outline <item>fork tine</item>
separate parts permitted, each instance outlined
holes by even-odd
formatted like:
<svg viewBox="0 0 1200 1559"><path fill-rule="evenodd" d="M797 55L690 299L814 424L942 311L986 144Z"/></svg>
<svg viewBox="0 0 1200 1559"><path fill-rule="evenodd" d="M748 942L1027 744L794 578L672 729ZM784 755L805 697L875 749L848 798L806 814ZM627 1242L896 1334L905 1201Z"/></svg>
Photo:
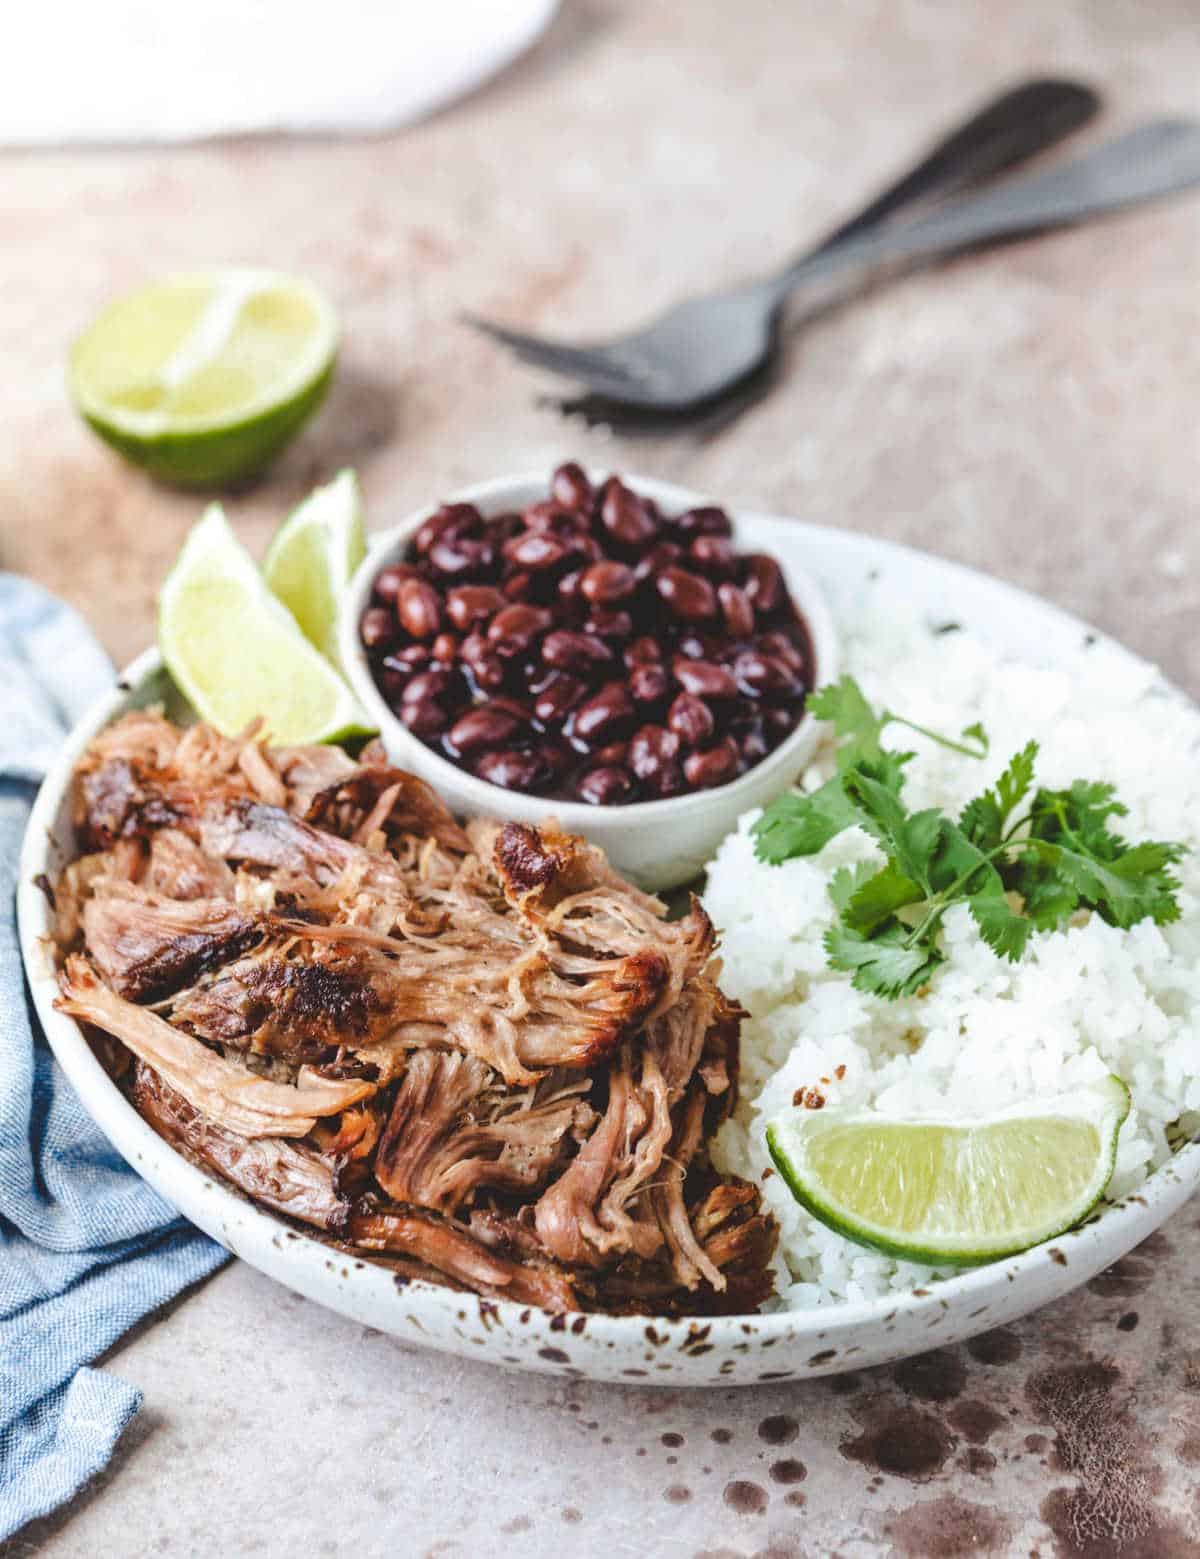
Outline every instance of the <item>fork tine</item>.
<svg viewBox="0 0 1200 1559"><path fill-rule="evenodd" d="M522 360L555 373L590 384L617 397L644 388L641 379L607 358L604 348L578 348L521 333L470 314L464 314L464 322L505 346Z"/></svg>
<svg viewBox="0 0 1200 1559"><path fill-rule="evenodd" d="M638 381L618 365L609 361L602 348L582 348L521 333L473 316L464 316L465 321L509 349L522 360L568 377L613 387L616 393L638 388Z"/></svg>

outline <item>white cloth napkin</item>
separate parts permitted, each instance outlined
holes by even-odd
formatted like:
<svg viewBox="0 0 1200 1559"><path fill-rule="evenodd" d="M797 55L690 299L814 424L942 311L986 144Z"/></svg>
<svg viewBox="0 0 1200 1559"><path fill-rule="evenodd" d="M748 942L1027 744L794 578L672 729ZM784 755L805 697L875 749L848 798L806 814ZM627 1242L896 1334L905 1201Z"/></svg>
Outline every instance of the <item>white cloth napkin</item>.
<svg viewBox="0 0 1200 1559"><path fill-rule="evenodd" d="M559 0L160 0L18 0L6 9L0 59L0 144L27 145L177 141L218 135L272 131L353 133L388 129L414 120L480 84L531 45L548 24Z"/></svg>

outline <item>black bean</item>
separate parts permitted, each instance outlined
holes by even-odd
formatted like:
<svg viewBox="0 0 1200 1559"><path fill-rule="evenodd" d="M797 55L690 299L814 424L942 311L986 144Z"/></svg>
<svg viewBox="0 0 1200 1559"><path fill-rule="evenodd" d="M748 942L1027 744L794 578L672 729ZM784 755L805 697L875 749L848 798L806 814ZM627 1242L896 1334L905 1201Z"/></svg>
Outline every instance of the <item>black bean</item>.
<svg viewBox="0 0 1200 1559"><path fill-rule="evenodd" d="M661 541L642 555L634 566L634 576L636 584L641 585L655 578L664 569L678 562L684 556L683 549L679 544L669 541Z"/></svg>
<svg viewBox="0 0 1200 1559"><path fill-rule="evenodd" d="M534 705L534 715L539 722L546 725L556 725L561 723L572 708L577 704L587 691L587 684L565 673L555 673L537 693Z"/></svg>
<svg viewBox="0 0 1200 1559"><path fill-rule="evenodd" d="M501 688L505 678L503 662L490 646L485 636L477 631L465 638L460 649L461 658L468 668L475 686L482 692L490 692Z"/></svg>
<svg viewBox="0 0 1200 1559"><path fill-rule="evenodd" d="M718 587L717 593L724 619L726 631L734 640L749 637L754 628L754 610L745 590L732 582L723 582Z"/></svg>
<svg viewBox="0 0 1200 1559"><path fill-rule="evenodd" d="M429 583L419 579L410 579L403 582L396 598L396 614L401 626L414 639L429 639L436 635L440 627L441 605L439 595Z"/></svg>
<svg viewBox="0 0 1200 1559"><path fill-rule="evenodd" d="M709 621L717 615L717 599L711 583L702 576L676 566L665 568L657 577L656 584L659 595L676 618L687 623L701 623Z"/></svg>
<svg viewBox="0 0 1200 1559"><path fill-rule="evenodd" d="M492 620L487 631L488 642L498 655L509 657L526 652L537 636L547 631L555 620L549 610L522 603L514 603L501 610Z"/></svg>
<svg viewBox="0 0 1200 1559"><path fill-rule="evenodd" d="M619 545L626 548L643 548L658 535L658 523L646 501L627 487L616 477L610 477L602 491L600 519L604 531Z"/></svg>
<svg viewBox="0 0 1200 1559"><path fill-rule="evenodd" d="M612 739L619 731L632 725L635 715L634 706L627 687L622 682L610 682L579 706L572 716L570 734L584 743L595 744Z"/></svg>
<svg viewBox="0 0 1200 1559"><path fill-rule="evenodd" d="M435 700L442 701L453 692L458 679L455 673L442 669L434 669L419 672L412 676L404 690L402 697L402 703L421 703Z"/></svg>
<svg viewBox="0 0 1200 1559"><path fill-rule="evenodd" d="M634 786L633 777L628 770L614 765L608 765L587 770L577 782L576 788L579 798L593 805L615 805L626 801L632 793Z"/></svg>
<svg viewBox="0 0 1200 1559"><path fill-rule="evenodd" d="M505 605L505 597L495 587L480 585L465 585L452 588L446 595L446 613L454 627L465 633L478 622L487 620Z"/></svg>
<svg viewBox="0 0 1200 1559"><path fill-rule="evenodd" d="M394 613L385 606L371 606L364 612L360 622L360 637L363 644L368 650L380 650L390 645L396 637L397 625Z"/></svg>
<svg viewBox="0 0 1200 1559"><path fill-rule="evenodd" d="M546 531L528 530L506 544L504 551L506 559L518 569L534 574L557 568L566 558L568 549L558 538Z"/></svg>
<svg viewBox="0 0 1200 1559"><path fill-rule="evenodd" d="M457 527L452 526L443 531L431 545L428 555L429 563L439 574L448 578L466 578L487 575L495 567L496 551L492 542L484 538L471 537Z"/></svg>
<svg viewBox="0 0 1200 1559"><path fill-rule="evenodd" d="M449 722L449 716L437 701L430 699L406 700L400 706L399 713L401 720L412 733L423 738L437 735L444 731Z"/></svg>
<svg viewBox="0 0 1200 1559"><path fill-rule="evenodd" d="M569 605L579 598L584 569L578 568L563 575L559 580L557 586L557 594L561 602Z"/></svg>
<svg viewBox="0 0 1200 1559"><path fill-rule="evenodd" d="M629 690L634 700L639 703L656 703L665 698L671 689L672 681L667 670L660 662L636 667L630 673L628 679Z"/></svg>
<svg viewBox="0 0 1200 1559"><path fill-rule="evenodd" d="M388 565L377 575L373 585L373 593L376 600L382 604L393 605L401 585L408 578L417 577L416 571L410 564Z"/></svg>
<svg viewBox="0 0 1200 1559"><path fill-rule="evenodd" d="M776 745L786 737L798 722L799 715L797 711L781 706L773 706L763 709L763 721L765 733L772 745Z"/></svg>
<svg viewBox="0 0 1200 1559"><path fill-rule="evenodd" d="M527 728L528 723L514 710L495 701L471 709L461 716L450 729L446 740L459 755L470 756L488 748L498 747L510 742Z"/></svg>
<svg viewBox="0 0 1200 1559"><path fill-rule="evenodd" d="M560 536L587 524L585 517L552 499L535 502L527 507L522 517L522 526L532 531L552 532Z"/></svg>
<svg viewBox="0 0 1200 1559"><path fill-rule="evenodd" d="M591 564L583 574L579 588L583 596L594 605L609 607L625 600L634 593L636 584L633 571L627 564L616 561L605 561Z"/></svg>
<svg viewBox="0 0 1200 1559"><path fill-rule="evenodd" d="M544 756L537 750L501 749L487 750L475 759L474 771L479 778L505 789L524 792L537 790L553 779L555 771L545 760Z"/></svg>
<svg viewBox="0 0 1200 1559"><path fill-rule="evenodd" d="M623 656L626 667L630 669L636 666L660 662L663 658L662 648L656 639L648 635L643 635L632 642L626 649Z"/></svg>
<svg viewBox="0 0 1200 1559"><path fill-rule="evenodd" d="M775 559L766 554L753 554L746 561L746 577L743 588L748 599L757 614L765 616L773 612L779 605L784 593L782 573Z"/></svg>
<svg viewBox="0 0 1200 1559"><path fill-rule="evenodd" d="M643 725L635 732L628 745L628 761L635 775L640 779L651 783L656 782L664 767L675 762L680 754L680 738L675 732L658 725Z"/></svg>
<svg viewBox="0 0 1200 1559"><path fill-rule="evenodd" d="M622 643L630 638L633 632L633 620L629 613L622 610L603 609L598 607L593 609L583 625L584 631L609 642Z"/></svg>
<svg viewBox="0 0 1200 1559"><path fill-rule="evenodd" d="M728 537L702 534L693 541L688 550L689 561L703 573L716 578L724 579L732 576L735 568L735 554L732 542Z"/></svg>
<svg viewBox="0 0 1200 1559"><path fill-rule="evenodd" d="M550 487L551 494L555 501L570 509L584 512L589 508L592 498L591 484L581 466L575 462L566 462L559 466L552 475Z"/></svg>
<svg viewBox="0 0 1200 1559"><path fill-rule="evenodd" d="M543 661L552 668L586 674L611 661L613 654L603 640L592 634L569 630L557 629L547 634L542 644L541 653Z"/></svg>
<svg viewBox="0 0 1200 1559"><path fill-rule="evenodd" d="M727 737L710 748L688 754L683 763L684 775L689 785L697 789L709 788L725 783L737 773L739 756L738 750L731 738Z"/></svg>
<svg viewBox="0 0 1200 1559"><path fill-rule="evenodd" d="M732 535L732 522L724 510L715 506L701 506L680 514L672 524L676 534L689 538L701 535L727 537Z"/></svg>
<svg viewBox="0 0 1200 1559"><path fill-rule="evenodd" d="M758 642L758 648L784 661L799 675L803 672L805 661L801 647L787 633L779 631L771 631L762 635Z"/></svg>
<svg viewBox="0 0 1200 1559"><path fill-rule="evenodd" d="M684 691L705 699L730 699L737 696L738 686L734 675L726 667L704 660L692 659L678 654L671 665L676 680Z"/></svg>
<svg viewBox="0 0 1200 1559"><path fill-rule="evenodd" d="M752 696L762 693L779 694L795 694L803 688L794 669L778 657L749 650L739 654L734 663L734 673L741 688Z"/></svg>
<svg viewBox="0 0 1200 1559"><path fill-rule="evenodd" d="M716 726L712 713L704 702L692 694L683 691L672 702L667 715L668 726L687 747L699 747L711 737Z"/></svg>

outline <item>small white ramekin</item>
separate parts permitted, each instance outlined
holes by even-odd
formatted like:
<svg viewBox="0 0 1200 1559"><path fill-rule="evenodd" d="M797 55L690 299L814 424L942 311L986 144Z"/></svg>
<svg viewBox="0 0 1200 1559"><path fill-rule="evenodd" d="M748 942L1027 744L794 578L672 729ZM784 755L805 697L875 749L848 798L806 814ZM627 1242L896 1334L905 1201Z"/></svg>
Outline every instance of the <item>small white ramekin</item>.
<svg viewBox="0 0 1200 1559"><path fill-rule="evenodd" d="M420 510L376 537L350 585L340 610L339 645L343 666L356 694L378 728L391 761L426 779L458 815L482 814L536 824L553 816L566 831L582 834L601 847L618 869L649 890L666 889L694 879L744 811L763 805L788 787L805 766L820 739L820 725L806 714L785 741L754 768L726 785L667 799L604 807L506 791L459 768L414 736L391 711L374 682L359 635L359 621L370 599L374 579L383 565L400 559L411 536L437 505ZM768 551L777 559L794 602L808 626L815 662L815 686L837 676L838 646L833 622L821 591L805 567L804 542L789 540L787 521L729 510L739 551ZM445 501L474 503L485 516L519 510L546 495L547 474L503 477L450 495ZM694 492L636 476L626 476L627 485L653 499L667 512L678 512L712 500Z"/></svg>

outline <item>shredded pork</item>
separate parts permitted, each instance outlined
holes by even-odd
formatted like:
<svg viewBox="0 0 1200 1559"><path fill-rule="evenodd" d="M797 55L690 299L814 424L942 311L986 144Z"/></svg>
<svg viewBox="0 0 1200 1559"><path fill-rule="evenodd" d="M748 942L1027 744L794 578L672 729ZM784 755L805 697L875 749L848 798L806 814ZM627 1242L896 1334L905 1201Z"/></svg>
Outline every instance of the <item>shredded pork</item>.
<svg viewBox="0 0 1200 1559"><path fill-rule="evenodd" d="M474 819L461 828L431 789L369 747L357 763L335 748L267 748L253 728L236 740L139 710L101 733L78 766L74 816L82 853L55 885L63 1010L116 1039L114 1070L146 1119L175 1147L265 1206L412 1275L548 1308L697 1313L754 1308L770 1295L775 1229L753 1186L719 1178L708 1165L706 1142L734 1105L739 1015L718 989L714 930L696 901L678 920L615 873L599 850L556 829Z"/></svg>

